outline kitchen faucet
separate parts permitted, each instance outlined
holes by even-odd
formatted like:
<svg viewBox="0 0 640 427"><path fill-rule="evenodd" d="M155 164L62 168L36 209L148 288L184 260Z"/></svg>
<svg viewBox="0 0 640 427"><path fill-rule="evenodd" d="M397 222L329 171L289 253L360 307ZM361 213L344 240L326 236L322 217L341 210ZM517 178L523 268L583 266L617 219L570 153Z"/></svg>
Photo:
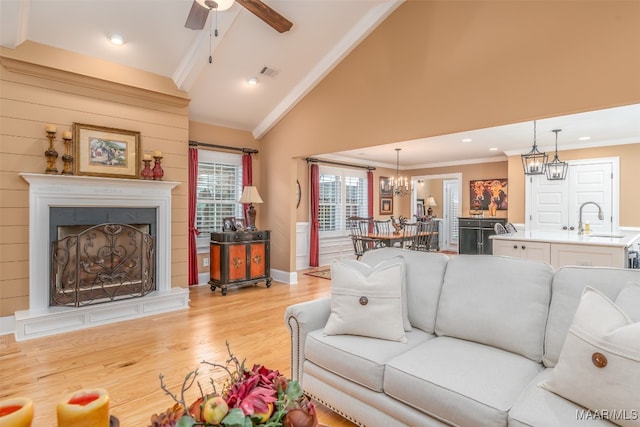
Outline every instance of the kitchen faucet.
<svg viewBox="0 0 640 427"><path fill-rule="evenodd" d="M578 232L579 236L584 234L584 229L583 225L582 218L583 207L588 204L592 204L598 207L598 219L600 220L604 220L604 215L602 209L598 203L591 201L587 201L582 204L579 209L579 217Z"/></svg>

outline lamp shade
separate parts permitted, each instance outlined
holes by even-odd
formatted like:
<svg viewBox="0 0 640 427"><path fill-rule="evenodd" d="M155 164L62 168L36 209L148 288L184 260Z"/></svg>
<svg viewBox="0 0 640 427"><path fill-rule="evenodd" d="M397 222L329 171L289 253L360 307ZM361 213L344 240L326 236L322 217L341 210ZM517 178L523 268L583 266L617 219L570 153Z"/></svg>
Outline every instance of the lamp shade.
<svg viewBox="0 0 640 427"><path fill-rule="evenodd" d="M241 197L238 202L241 203L263 203L263 201L257 190L256 186L245 186Z"/></svg>
<svg viewBox="0 0 640 427"><path fill-rule="evenodd" d="M437 204L434 198L435 197L429 196L428 200L427 201L428 206L433 207L433 206L437 207Z"/></svg>

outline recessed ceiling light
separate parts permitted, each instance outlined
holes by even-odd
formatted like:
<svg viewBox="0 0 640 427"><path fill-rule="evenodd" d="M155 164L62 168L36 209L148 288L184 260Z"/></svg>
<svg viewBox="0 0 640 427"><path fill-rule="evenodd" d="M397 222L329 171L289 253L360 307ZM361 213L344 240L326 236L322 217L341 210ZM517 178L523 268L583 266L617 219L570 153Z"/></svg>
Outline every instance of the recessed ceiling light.
<svg viewBox="0 0 640 427"><path fill-rule="evenodd" d="M109 35L109 39L112 44L117 45L123 45L124 43L124 37L120 34L114 33Z"/></svg>
<svg viewBox="0 0 640 427"><path fill-rule="evenodd" d="M496 151L499 149L496 147L493 147L489 148L489 151Z"/></svg>
<svg viewBox="0 0 640 427"><path fill-rule="evenodd" d="M247 78L247 83L250 85L256 85L258 82L257 78L253 77L252 77L248 79Z"/></svg>
<svg viewBox="0 0 640 427"><path fill-rule="evenodd" d="M584 137L579 137L578 140L582 141L586 141L592 139L588 136L582 136Z"/></svg>
<svg viewBox="0 0 640 427"><path fill-rule="evenodd" d="M470 138L466 138L462 139L462 142L470 142L473 140Z"/></svg>

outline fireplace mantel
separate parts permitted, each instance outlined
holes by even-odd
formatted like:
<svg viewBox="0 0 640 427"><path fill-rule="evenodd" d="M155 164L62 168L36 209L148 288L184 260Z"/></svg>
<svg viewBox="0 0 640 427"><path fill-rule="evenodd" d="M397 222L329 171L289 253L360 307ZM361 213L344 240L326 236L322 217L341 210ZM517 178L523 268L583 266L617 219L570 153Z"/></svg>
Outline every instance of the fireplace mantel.
<svg viewBox="0 0 640 427"><path fill-rule="evenodd" d="M44 174L20 173L21 177L29 183L29 310L16 312L16 340L40 336L129 319L188 307L188 289L171 287L171 191L180 182ZM49 223L50 207L118 207L157 208L157 228L156 251L157 255L156 278L156 291L144 297L78 308L49 307L49 274L50 270Z"/></svg>

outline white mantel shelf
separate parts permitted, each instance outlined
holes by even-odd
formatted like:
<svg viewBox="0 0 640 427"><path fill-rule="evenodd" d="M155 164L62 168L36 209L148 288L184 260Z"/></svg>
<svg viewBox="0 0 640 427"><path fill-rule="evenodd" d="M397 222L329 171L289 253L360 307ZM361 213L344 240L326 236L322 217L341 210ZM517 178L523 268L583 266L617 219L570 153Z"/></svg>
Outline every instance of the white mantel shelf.
<svg viewBox="0 0 640 427"><path fill-rule="evenodd" d="M16 325L16 341L131 319L174 310L188 308L188 289L171 286L171 190L181 183L173 181L111 178L86 176L21 173L21 177L30 184L29 193L29 309L15 313ZM50 258L49 237L50 207L121 207L156 208L157 221L156 250L157 257L155 291L143 297L81 307L49 307L49 286Z"/></svg>

